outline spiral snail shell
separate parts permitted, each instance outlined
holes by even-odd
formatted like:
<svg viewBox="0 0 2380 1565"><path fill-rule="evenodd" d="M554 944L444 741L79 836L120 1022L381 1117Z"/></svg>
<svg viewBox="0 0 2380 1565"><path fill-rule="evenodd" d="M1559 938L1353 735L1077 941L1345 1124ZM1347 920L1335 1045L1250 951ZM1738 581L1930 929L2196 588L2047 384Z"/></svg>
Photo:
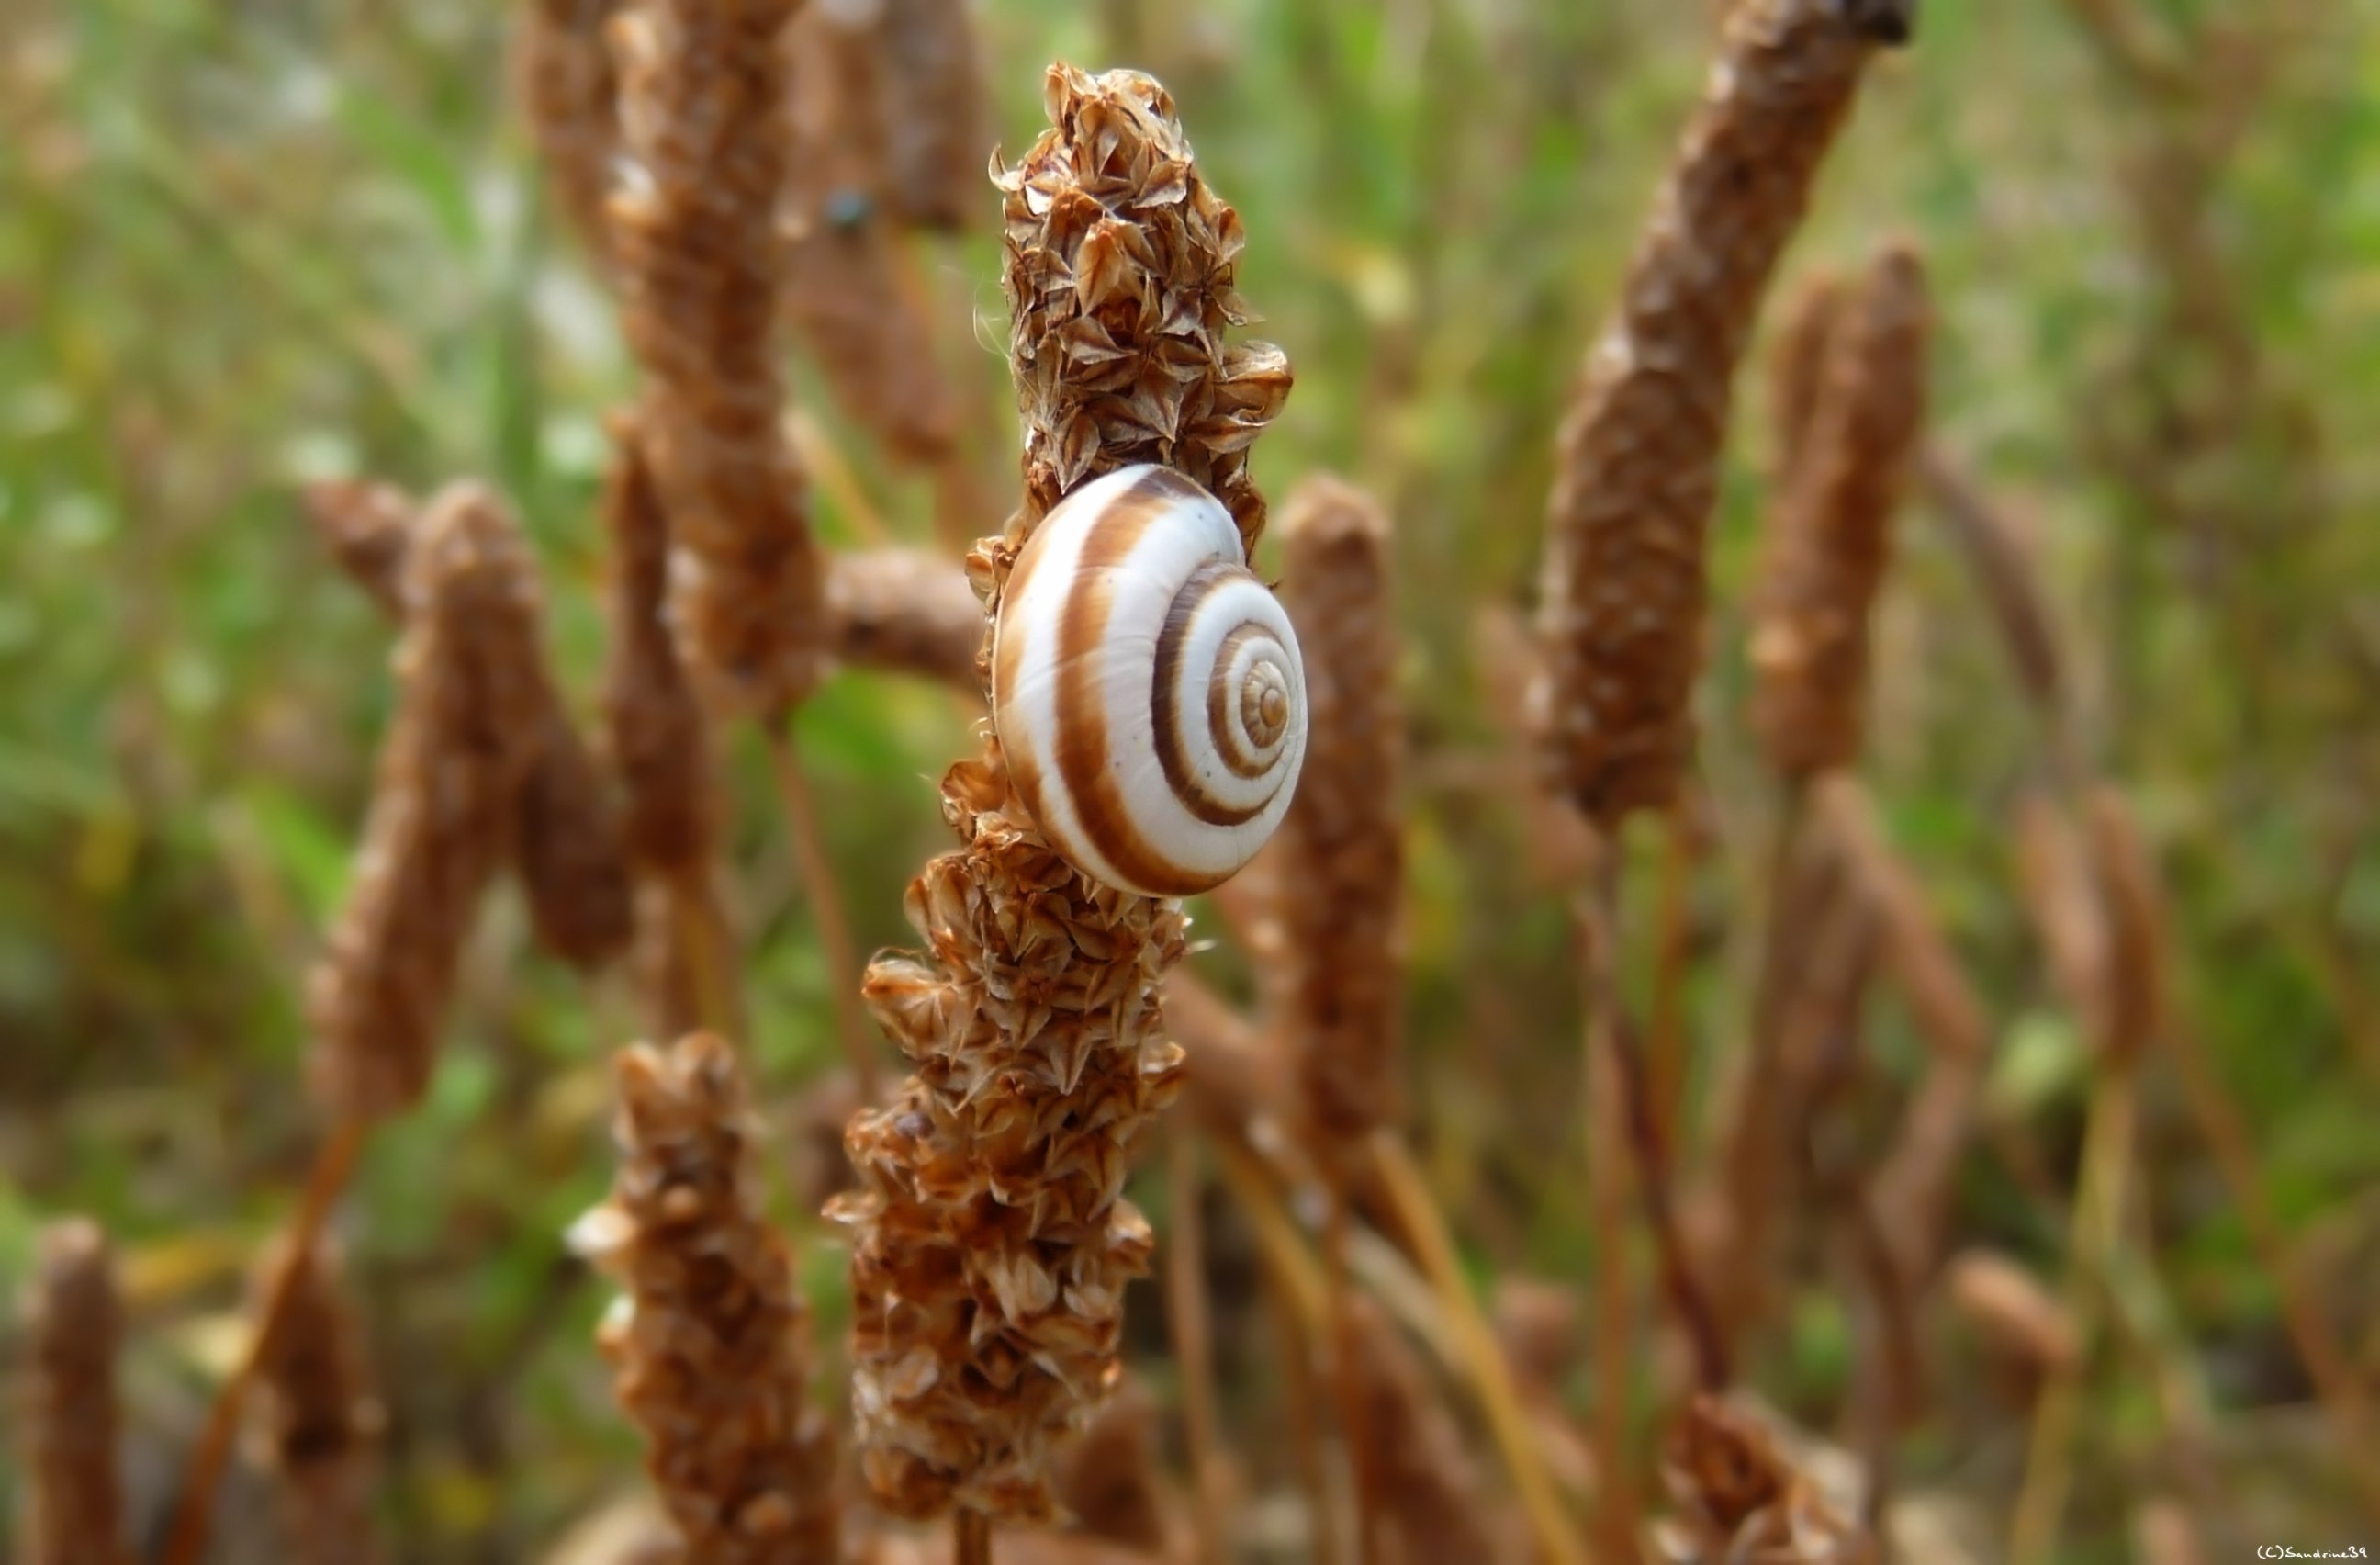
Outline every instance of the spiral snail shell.
<svg viewBox="0 0 2380 1565"><path fill-rule="evenodd" d="M1142 464L1084 485L1050 510L1019 553L1004 588L993 636L993 726L1015 788L1052 848L1077 870L1106 885L1156 898L1189 895L1219 885L1249 861L1279 825L1292 795L1305 748L1306 691L1296 640L1284 607L1246 567L1239 532L1225 507L1194 482L1169 469Z"/></svg>

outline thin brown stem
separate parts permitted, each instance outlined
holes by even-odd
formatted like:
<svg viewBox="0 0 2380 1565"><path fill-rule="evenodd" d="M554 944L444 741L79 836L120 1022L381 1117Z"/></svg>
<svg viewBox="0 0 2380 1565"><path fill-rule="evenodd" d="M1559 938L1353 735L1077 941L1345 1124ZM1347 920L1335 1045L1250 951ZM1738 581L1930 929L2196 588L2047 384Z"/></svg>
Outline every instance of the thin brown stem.
<svg viewBox="0 0 2380 1565"><path fill-rule="evenodd" d="M1691 805L1682 797L1663 816L1663 850L1656 908L1656 962L1648 1023L1648 1096L1658 1143L1669 1154L1677 1147L1683 1104L1687 1048L1684 1007L1685 977L1691 953L1690 894L1695 861L1694 826Z"/></svg>
<svg viewBox="0 0 2380 1565"><path fill-rule="evenodd" d="M164 1565L199 1565L206 1552L214 1498L233 1444L247 1391L284 1333L291 1304L308 1269L306 1264L351 1175L367 1131L367 1121L352 1118L338 1124L319 1150L293 1222L286 1253L289 1257L263 1302L246 1352L219 1390L185 1473L184 1485L162 1559Z"/></svg>
<svg viewBox="0 0 2380 1565"><path fill-rule="evenodd" d="M735 974L732 935L709 878L709 866L697 862L672 875L667 886L672 935L677 944L676 959L688 976L698 1025L739 1041L746 1038L740 989Z"/></svg>
<svg viewBox="0 0 2380 1565"><path fill-rule="evenodd" d="M1621 1077L1617 953L1620 850L1617 838L1606 835L1597 843L1590 889L1579 899L1577 914L1586 991L1582 1067L1589 1197L1597 1237L1592 1310L1596 1390L1592 1439L1597 1468L1597 1522L1601 1547L1617 1559L1630 1558L1640 1520L1629 1449L1629 1422L1633 1392L1634 1297L1629 1263L1631 1236L1626 1116L1620 1102Z"/></svg>
<svg viewBox="0 0 2380 1565"><path fill-rule="evenodd" d="M880 1070L859 1003L860 964L839 888L819 831L816 804L797 754L789 719L782 715L763 724L772 770L800 874L808 894L828 972L827 984L842 1041L862 1102L876 1102L880 1096Z"/></svg>
<svg viewBox="0 0 2380 1565"><path fill-rule="evenodd" d="M1352 1491L1353 1540L1358 1565L1371 1565L1378 1557L1377 1517L1384 1503L1378 1487L1377 1435L1366 1422L1351 1292L1348 1255L1353 1216L1347 1178L1334 1168L1324 1235L1325 1280L1331 1329L1331 1380L1341 1437Z"/></svg>
<svg viewBox="0 0 2380 1565"><path fill-rule="evenodd" d="M1181 1379L1184 1425L1196 1497L1191 1518L1196 1565L1222 1565L1225 1558L1220 1515L1224 1500L1220 1458L1222 1437L1213 1353L1212 1329L1205 1284L1202 1199L1204 1181L1194 1132L1177 1122L1168 1139L1168 1181L1172 1217L1166 1278L1173 1348Z"/></svg>
<svg viewBox="0 0 2380 1565"><path fill-rule="evenodd" d="M1484 1313L1467 1285L1449 1229L1401 1136L1385 1130L1375 1133L1369 1143L1382 1185L1402 1227L1414 1242L1448 1322L1461 1344L1474 1389L1545 1558L1558 1565L1585 1565L1590 1556L1563 1510L1543 1460L1544 1454L1521 1407L1509 1365Z"/></svg>
<svg viewBox="0 0 2380 1565"><path fill-rule="evenodd" d="M992 1525L988 1513L963 1507L953 1513L953 1565L990 1565Z"/></svg>

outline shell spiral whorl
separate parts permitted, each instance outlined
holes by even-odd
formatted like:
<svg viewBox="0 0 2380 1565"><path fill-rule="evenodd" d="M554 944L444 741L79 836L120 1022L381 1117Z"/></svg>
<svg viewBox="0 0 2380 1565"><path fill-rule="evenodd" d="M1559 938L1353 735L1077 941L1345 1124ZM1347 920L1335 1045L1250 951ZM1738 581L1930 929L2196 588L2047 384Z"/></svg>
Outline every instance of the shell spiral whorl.
<svg viewBox="0 0 2380 1565"><path fill-rule="evenodd" d="M1188 896L1225 881L1263 846L1287 810L1305 748L1306 692L1295 636L1285 609L1246 566L1237 525L1218 501L1185 476L1146 464L1116 471L1077 490L1049 513L1020 551L1002 593L993 641L993 723L1015 789L1055 851L1095 881L1149 897Z"/></svg>

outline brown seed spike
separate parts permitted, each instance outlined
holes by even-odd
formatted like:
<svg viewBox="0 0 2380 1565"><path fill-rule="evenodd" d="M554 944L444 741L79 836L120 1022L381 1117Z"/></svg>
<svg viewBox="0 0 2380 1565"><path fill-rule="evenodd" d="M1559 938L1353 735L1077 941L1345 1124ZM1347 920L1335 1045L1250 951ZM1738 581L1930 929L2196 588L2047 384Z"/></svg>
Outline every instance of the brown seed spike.
<svg viewBox="0 0 2380 1565"><path fill-rule="evenodd" d="M1402 986L1398 931L1402 866L1396 788L1404 749L1398 706L1389 519L1370 495L1333 478L1305 480L1291 495L1284 526L1284 588L1303 654L1309 715L1307 746L1297 789L1275 847L1290 966L1289 1020L1296 1041L1306 1113L1327 1143L1352 1143L1397 1118L1400 1101L1398 1064Z"/></svg>
<svg viewBox="0 0 2380 1565"><path fill-rule="evenodd" d="M374 1117L400 1111L418 1099L432 1071L436 1036L481 893L515 845L517 791L535 759L541 715L552 703L539 661L537 586L528 553L508 516L483 488L459 483L442 493L420 516L406 561L403 593L410 617L395 659L401 689L396 714L377 764L372 804L348 902L310 981L309 999L317 1041L310 1068L318 1092L341 1115Z"/></svg>
<svg viewBox="0 0 2380 1565"><path fill-rule="evenodd" d="M533 0L522 10L514 42L514 67L517 93L556 200L568 222L599 262L605 259L609 244L603 209L618 141L615 108L618 80L601 34L621 0Z"/></svg>
<svg viewBox="0 0 2380 1565"><path fill-rule="evenodd" d="M1755 719L1772 765L1785 777L1802 777L1855 764L1861 746L1869 662L1869 617L1889 557L1890 526L1924 429L1929 309L1922 267L1913 251L1898 247L1883 253L1835 312L1818 403L1777 509L1752 643L1752 659L1757 679Z"/></svg>
<svg viewBox="0 0 2380 1565"><path fill-rule="evenodd" d="M884 19L880 28L888 113L885 128L889 197L901 220L922 228L950 230L977 227L983 213L980 176L993 141L982 51L967 0L881 0Z"/></svg>
<svg viewBox="0 0 2380 1565"><path fill-rule="evenodd" d="M120 1422L115 1375L122 1327L110 1246L97 1225L78 1217L54 1224L40 1235L32 1276L26 1293L22 1445L14 1452L23 1463L18 1556L25 1565L125 1565L124 1521L117 1458Z"/></svg>
<svg viewBox="0 0 2380 1565"><path fill-rule="evenodd" d="M942 809L962 848L932 862L909 887L906 912L932 954L882 958L869 969L863 992L916 1070L893 1103L854 1117L844 1142L861 1185L828 1206L852 1237L854 1404L862 1466L882 1509L913 1518L961 1508L981 1518L1044 1522L1053 1516L1052 1451L1118 1385L1125 1286L1148 1268L1154 1238L1121 1191L1134 1142L1180 1086L1183 1051L1164 1037L1159 987L1184 948L1180 908L1095 884L1051 852L1020 803L997 752L945 774ZM995 614L1017 550L1050 507L1087 478L1146 460L1171 465L1222 499L1251 543L1265 511L1246 468L1246 448L1288 392L1288 367L1277 349L1225 347L1221 333L1244 312L1231 288L1239 223L1202 182L1162 88L1129 71L1094 79L1061 65L1049 73L1046 99L1056 125L999 184L1004 193L1012 364L1026 427L1025 505L1005 536L981 540L967 564L977 589Z"/></svg>
<svg viewBox="0 0 2380 1565"><path fill-rule="evenodd" d="M621 83L623 174L606 206L629 339L651 386L645 417L645 452L671 521L672 625L690 667L710 679L720 696L754 712L777 712L806 694L824 670L823 565L810 528L806 475L781 427L783 391L773 342L782 255L777 218L790 154L784 126L787 67L779 39L800 0L637 0L605 30Z"/></svg>
<svg viewBox="0 0 2380 1565"><path fill-rule="evenodd" d="M284 1559L294 1565L366 1565L379 1558L370 1518L375 1454L385 1414L370 1389L358 1324L339 1283L336 1262L322 1243L304 1252L303 1269L290 1290L269 1350L259 1361L263 1460L278 1488L284 1532ZM285 1243L268 1254L256 1278L252 1296L266 1300L280 1291L280 1275L291 1262Z"/></svg>
<svg viewBox="0 0 2380 1565"><path fill-rule="evenodd" d="M1891 5L1884 0L1742 0L1730 10L1720 57L1634 257L1617 315L1593 348L1560 429L1543 571L1540 630L1548 647L1548 673L1534 700L1551 783L1602 823L1673 801L1693 749L1691 694L1701 657L1705 534L1716 501L1718 458L1729 420L1732 377L1775 261L1799 223L1819 163L1842 122Z"/></svg>
<svg viewBox="0 0 2380 1565"><path fill-rule="evenodd" d="M785 1243L762 1222L749 1145L753 1127L735 1055L719 1037L694 1033L666 1050L638 1045L616 1056L621 1107L615 1129L622 1161L610 1198L573 1227L572 1244L623 1284L625 1295L601 1330L622 1406L646 1436L648 1471L694 1565L758 1565L839 1559L841 1523L832 1427L807 1398L811 1367L807 1309L796 1292Z"/></svg>
<svg viewBox="0 0 2380 1565"><path fill-rule="evenodd" d="M1293 378L1284 354L1268 343L1226 346L1223 333L1248 317L1232 284L1245 238L1237 214L1203 180L1167 92L1149 77L1123 69L1095 78L1062 63L1050 68L1043 97L1053 125L1014 167L996 176L1004 198L1005 291L1012 311L1011 354L1026 435L1024 513L1006 542L1008 558L1058 499L1086 480L1143 461L1175 468L1214 495L1232 512L1251 552L1264 525L1264 503L1247 471L1247 448L1285 401Z"/></svg>

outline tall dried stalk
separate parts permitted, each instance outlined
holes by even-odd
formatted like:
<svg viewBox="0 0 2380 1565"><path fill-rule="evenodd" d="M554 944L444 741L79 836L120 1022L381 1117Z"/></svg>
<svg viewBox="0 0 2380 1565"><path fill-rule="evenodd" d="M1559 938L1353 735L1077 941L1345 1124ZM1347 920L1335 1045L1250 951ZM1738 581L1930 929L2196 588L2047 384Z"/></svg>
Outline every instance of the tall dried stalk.
<svg viewBox="0 0 2380 1565"><path fill-rule="evenodd" d="M533 0L520 11L512 56L517 92L553 193L567 221L599 262L608 255L608 235L604 209L617 142L615 115L616 74L601 35L623 0Z"/></svg>
<svg viewBox="0 0 2380 1565"><path fill-rule="evenodd" d="M761 1565L765 1561L836 1559L842 1529L832 1425L807 1398L812 1365L806 1317L784 1242L761 1221L750 1148L753 1128L734 1052L716 1035L694 1034L663 1050L637 1045L615 1057L621 1104L615 1129L622 1162L610 1198L573 1227L572 1242L621 1282L626 1291L601 1331L621 1403L646 1436L648 1470L683 1542L686 1565Z"/></svg>
<svg viewBox="0 0 2380 1565"><path fill-rule="evenodd" d="M608 594L609 641L601 690L610 762L624 789L624 838L643 884L638 906L645 991L652 1026L672 1036L703 1024L738 1033L742 1018L730 933L715 879L717 790L709 726L665 621L670 529L647 458L644 420L634 412L612 420L613 456L605 484L601 511L611 547Z"/></svg>
<svg viewBox="0 0 2380 1565"><path fill-rule="evenodd" d="M792 86L784 131L793 148L785 193L784 301L791 324L821 367L838 403L898 458L930 466L949 458L960 415L952 385L940 365L925 296L910 276L900 222L913 197L899 181L918 172L893 162L896 130L960 107L913 95L921 85L892 70L905 29L936 20L884 0L820 0L808 6L784 34ZM990 145L988 134L976 144L966 187L970 200L982 201L981 173ZM913 194L929 207L948 201L945 191L919 190ZM922 84L929 92L952 85L938 81Z"/></svg>
<svg viewBox="0 0 2380 1565"><path fill-rule="evenodd" d="M1692 756L1691 693L1699 662L1705 597L1704 536L1714 503L1735 369L1778 255L1799 224L1818 165L1847 114L1864 68L1878 44L1906 35L1909 0L1747 0L1734 7L1702 103L1645 228L1616 315L1590 354L1561 423L1543 570L1540 627L1549 662L1536 697L1550 785L1607 827L1633 810L1668 806Z"/></svg>
<svg viewBox="0 0 2380 1565"><path fill-rule="evenodd" d="M838 654L846 666L917 675L977 693L979 690L976 663L985 626L981 607L963 570L948 556L902 547L835 555L830 569L829 596Z"/></svg>
<svg viewBox="0 0 2380 1565"><path fill-rule="evenodd" d="M903 221L924 229L953 230L976 227L982 170L993 139L984 54L973 20L971 0L880 0L884 19L879 27L886 101L894 106L883 128L890 199Z"/></svg>
<svg viewBox="0 0 2380 1565"><path fill-rule="evenodd" d="M408 623L395 657L401 693L393 725L382 745L354 887L309 987L316 1045L309 1065L317 1092L334 1118L376 1119L408 1108L426 1087L461 952L485 886L517 844L519 792L538 757L552 697L542 677L538 586L525 542L493 496L472 484L444 489L420 515L406 555L402 591Z"/></svg>
<svg viewBox="0 0 2380 1565"><path fill-rule="evenodd" d="M1046 849L1025 815L996 757L954 764L943 780L944 813L963 848L930 863L909 889L907 911L932 955L880 960L864 985L870 1007L917 1070L891 1106L856 1116L845 1141L862 1186L829 1208L853 1232L854 1398L863 1468L884 1509L913 1517L958 1510L963 1539L980 1536L982 1521L1050 1515L1050 1450L1116 1383L1123 1285L1147 1269L1153 1242L1146 1221L1120 1194L1130 1146L1179 1085L1181 1050L1162 1038L1158 980L1184 949L1180 909L1090 884ZM1025 504L1004 537L984 539L969 564L992 614L1016 552L1055 501L1082 481L1142 459L1171 464L1224 500L1252 541L1264 507L1246 469L1246 448L1286 396L1290 375L1278 349L1224 346L1223 331L1244 314L1232 287L1239 221L1199 177L1167 95L1154 80L1125 71L1097 79L1057 66L1044 92L1055 126L999 182L1004 193L1013 359L1026 429Z"/></svg>
<svg viewBox="0 0 2380 1565"><path fill-rule="evenodd" d="M734 704L757 714L782 711L804 696L824 672L827 630L823 564L810 528L806 475L780 424L783 392L772 330L780 307L779 203L791 151L783 128L789 67L781 37L802 0L634 0L605 30L620 80L623 168L607 204L628 338L648 377L642 440L668 520L672 550L670 621L688 666Z"/></svg>
<svg viewBox="0 0 2380 1565"><path fill-rule="evenodd" d="M128 1565L122 1492L118 1470L119 1415L115 1382L122 1318L110 1247L101 1229L86 1219L67 1219L42 1230L23 1303L26 1349L19 1440L10 1442L21 1465L18 1557L25 1565Z"/></svg>
<svg viewBox="0 0 2380 1565"><path fill-rule="evenodd" d="M274 1480L281 1514L283 1559L292 1565L364 1565L380 1557L370 1507L384 1412L370 1386L358 1323L339 1281L337 1261L325 1243L299 1246L283 1240L259 1266L254 1291L260 1314L264 1301L285 1295L280 1332L260 1356L260 1446L262 1462Z"/></svg>
<svg viewBox="0 0 2380 1565"><path fill-rule="evenodd" d="M1377 1508L1377 1550L1362 1557L1381 1565L1435 1565L1440 1561L1488 1561L1500 1553L1480 1473L1460 1428L1426 1375L1422 1364L1384 1308L1359 1294L1349 1302L1346 1343L1361 1420L1351 1435L1371 1447L1366 1464L1377 1476L1363 1503Z"/></svg>
<svg viewBox="0 0 2380 1565"><path fill-rule="evenodd" d="M524 700L535 704L531 752L514 801L513 858L523 883L538 939L549 951L586 971L605 964L627 948L633 929L632 892L627 864L608 789L540 654L524 676ZM405 618L404 580L414 531L415 505L399 491L383 484L333 483L310 486L305 496L310 517L339 564L392 619Z"/></svg>

